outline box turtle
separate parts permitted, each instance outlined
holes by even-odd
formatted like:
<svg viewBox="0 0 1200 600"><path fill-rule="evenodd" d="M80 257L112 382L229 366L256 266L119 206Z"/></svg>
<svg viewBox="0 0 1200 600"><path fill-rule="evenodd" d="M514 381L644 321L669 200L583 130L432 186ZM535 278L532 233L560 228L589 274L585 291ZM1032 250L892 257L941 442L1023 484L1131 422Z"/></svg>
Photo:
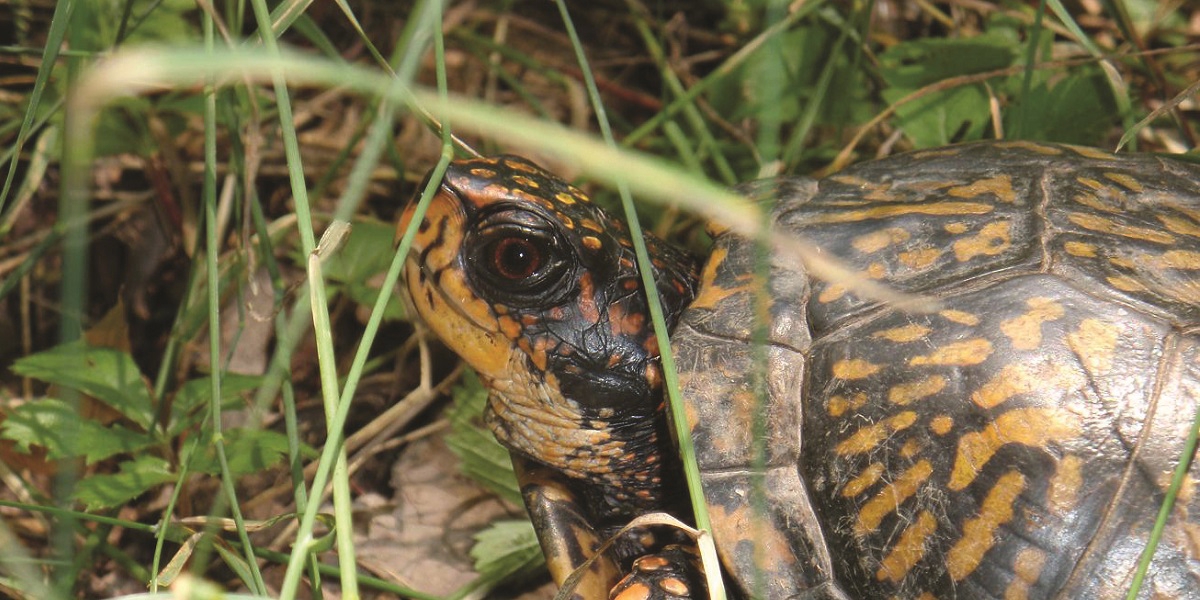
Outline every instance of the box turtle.
<svg viewBox="0 0 1200 600"><path fill-rule="evenodd" d="M993 141L910 153L858 165L824 179L784 178L748 185L744 192L771 202L774 227L802 237L871 280L938 300L937 311L909 313L807 275L800 259L774 254L765 279L756 275L760 245L713 226L715 243L703 266L681 251L648 236L657 291L663 301L718 553L735 595L768 598L1124 598L1200 406L1200 166L1153 156L1116 156L1081 147ZM560 583L607 537L635 516L655 510L687 515L678 460L666 422L656 345L626 227L590 202L582 192L521 158L499 157L454 161L424 215L405 269L414 308L437 335L476 369L490 393L486 421L511 454L552 575ZM576 597L660 598L702 596L693 551L668 532L640 528L586 567ZM1194 458L1139 597L1200 599L1200 507ZM416 215L411 205L400 220L402 230Z"/></svg>

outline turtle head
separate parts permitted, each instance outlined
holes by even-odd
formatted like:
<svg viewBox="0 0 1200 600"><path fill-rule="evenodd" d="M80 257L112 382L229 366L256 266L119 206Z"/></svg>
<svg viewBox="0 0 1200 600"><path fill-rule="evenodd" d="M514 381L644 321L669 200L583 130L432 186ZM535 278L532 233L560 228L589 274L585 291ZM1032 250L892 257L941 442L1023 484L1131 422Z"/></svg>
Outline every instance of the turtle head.
<svg viewBox="0 0 1200 600"><path fill-rule="evenodd" d="M660 484L662 398L657 346L627 228L590 201L584 193L522 158L504 156L456 161L450 165L421 222L405 268L406 285L416 310L430 328L479 373L490 394L487 421L499 440L510 449L573 477L605 485L610 502L627 502ZM697 263L683 252L648 237L656 284L668 319L673 322L694 295ZM402 234L415 215L416 201L404 211L397 231Z"/></svg>

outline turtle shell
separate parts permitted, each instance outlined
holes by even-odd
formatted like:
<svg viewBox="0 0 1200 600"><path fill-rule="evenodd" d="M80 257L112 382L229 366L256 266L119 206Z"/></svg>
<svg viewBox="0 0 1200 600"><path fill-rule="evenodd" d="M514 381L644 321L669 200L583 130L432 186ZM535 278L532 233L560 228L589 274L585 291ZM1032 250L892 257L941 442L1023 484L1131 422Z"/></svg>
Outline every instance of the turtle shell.
<svg viewBox="0 0 1200 600"><path fill-rule="evenodd" d="M754 276L761 246L732 234L719 235L704 270L698 296L683 315L672 338L718 549L733 579L752 597L949 598L1124 598L1200 403L1200 166L1147 155L1119 156L1068 146L999 141L917 152L865 163L819 181L795 178L761 184L753 191L778 197L773 223L848 263L864 277L936 300L938 309L924 314L905 312L809 277L795 257L770 256L767 280ZM1200 598L1200 499L1192 466L1151 564L1141 597Z"/></svg>

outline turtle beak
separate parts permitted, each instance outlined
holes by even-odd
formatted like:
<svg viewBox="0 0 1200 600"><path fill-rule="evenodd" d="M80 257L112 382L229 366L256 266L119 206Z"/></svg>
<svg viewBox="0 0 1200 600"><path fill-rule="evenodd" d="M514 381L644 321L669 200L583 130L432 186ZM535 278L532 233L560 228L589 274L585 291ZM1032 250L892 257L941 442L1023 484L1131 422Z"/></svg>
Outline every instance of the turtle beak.
<svg viewBox="0 0 1200 600"><path fill-rule="evenodd" d="M510 342L499 329L496 316L488 303L478 298L466 280L460 257L467 219L466 208L455 194L443 188L433 196L423 216L418 214L418 204L415 200L407 206L398 221L396 239L400 240L413 221L420 218L404 268L404 280L410 306L426 325L449 347L485 376L497 377L505 372L515 350Z"/></svg>

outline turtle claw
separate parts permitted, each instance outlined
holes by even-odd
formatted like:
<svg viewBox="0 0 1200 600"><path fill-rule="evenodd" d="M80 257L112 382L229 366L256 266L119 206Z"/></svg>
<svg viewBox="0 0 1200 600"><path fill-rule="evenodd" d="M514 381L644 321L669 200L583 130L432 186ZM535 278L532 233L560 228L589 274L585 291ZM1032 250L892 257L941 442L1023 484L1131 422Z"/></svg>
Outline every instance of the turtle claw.
<svg viewBox="0 0 1200 600"><path fill-rule="evenodd" d="M635 560L629 572L612 590L609 596L610 600L670 600L707 598L708 594L698 552L693 547L675 544L667 546L655 554L645 555Z"/></svg>

